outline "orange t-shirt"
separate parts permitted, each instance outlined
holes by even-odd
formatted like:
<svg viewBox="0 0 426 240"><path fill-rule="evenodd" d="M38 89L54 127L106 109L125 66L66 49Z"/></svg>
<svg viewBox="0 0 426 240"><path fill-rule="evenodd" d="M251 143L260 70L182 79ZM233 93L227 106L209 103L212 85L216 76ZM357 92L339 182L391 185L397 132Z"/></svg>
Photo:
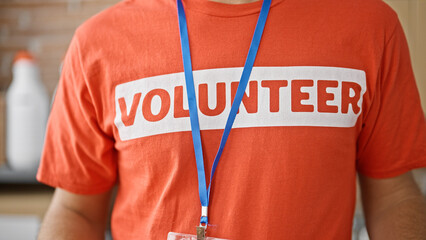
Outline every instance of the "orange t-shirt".
<svg viewBox="0 0 426 240"><path fill-rule="evenodd" d="M356 172L375 178L393 177L412 169L426 166L425 121L413 75L406 40L396 14L380 0L273 0L248 87L213 181L209 215L208 236L230 239L350 239L355 200ZM119 188L112 216L112 231L114 239L166 239L168 232L194 233L199 222L201 210L198 193L197 174L189 120L178 27L176 2L172 0L131 0L122 2L90 19L77 30L68 51L48 126L45 148L37 178L41 182L76 193L91 194L105 192L117 183ZM262 2L236 5L229 5L203 0L183 0L187 18L207 178L214 158L249 47Z"/></svg>

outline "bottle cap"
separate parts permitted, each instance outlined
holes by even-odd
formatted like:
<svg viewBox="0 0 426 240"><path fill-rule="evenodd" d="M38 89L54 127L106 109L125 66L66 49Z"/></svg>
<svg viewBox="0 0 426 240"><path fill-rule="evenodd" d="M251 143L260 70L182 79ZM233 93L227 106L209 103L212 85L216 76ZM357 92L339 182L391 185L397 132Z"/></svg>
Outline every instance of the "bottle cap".
<svg viewBox="0 0 426 240"><path fill-rule="evenodd" d="M15 63L21 60L24 60L35 61L34 57L33 56L30 52L24 50L20 50L22 51L17 52L14 59L13 63Z"/></svg>

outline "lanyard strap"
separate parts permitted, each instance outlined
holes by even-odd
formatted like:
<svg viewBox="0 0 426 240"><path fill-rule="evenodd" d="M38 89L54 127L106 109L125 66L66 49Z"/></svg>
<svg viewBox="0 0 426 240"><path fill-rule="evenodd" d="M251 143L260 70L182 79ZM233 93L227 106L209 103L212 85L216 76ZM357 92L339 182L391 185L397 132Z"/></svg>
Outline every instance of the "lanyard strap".
<svg viewBox="0 0 426 240"><path fill-rule="evenodd" d="M271 0L264 0L262 6L250 47L239 84L237 90L224 130L221 140L220 145L214 160L210 177L210 183L207 190L204 163L202 145L200 134L200 130L195 90L193 76L188 34L187 23L183 6L181 0L177 0L178 15L180 35L183 61L190 117L192 135L197 167L199 195L202 208L202 215L200 220L200 224L208 225L207 209L209 201L212 179L224 148L244 94L251 73L258 49L264 28L271 3Z"/></svg>

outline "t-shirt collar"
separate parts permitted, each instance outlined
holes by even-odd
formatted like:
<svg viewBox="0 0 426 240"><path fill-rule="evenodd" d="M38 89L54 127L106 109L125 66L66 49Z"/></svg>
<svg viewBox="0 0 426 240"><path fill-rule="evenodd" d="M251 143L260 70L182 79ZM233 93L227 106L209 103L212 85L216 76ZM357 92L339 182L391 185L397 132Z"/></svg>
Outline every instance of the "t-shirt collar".
<svg viewBox="0 0 426 240"><path fill-rule="evenodd" d="M214 16L223 17L235 17L254 14L259 13L263 2L263 0L260 0L255 2L240 4L228 4L216 2L208 0L182 0L185 9L197 11L205 14ZM271 7L278 4L285 0L272 0Z"/></svg>

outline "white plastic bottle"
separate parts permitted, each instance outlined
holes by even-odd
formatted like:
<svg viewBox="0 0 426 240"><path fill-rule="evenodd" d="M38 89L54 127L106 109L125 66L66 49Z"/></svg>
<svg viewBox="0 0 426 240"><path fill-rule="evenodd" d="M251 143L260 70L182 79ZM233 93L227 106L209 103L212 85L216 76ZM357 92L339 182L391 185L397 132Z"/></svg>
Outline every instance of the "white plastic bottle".
<svg viewBox="0 0 426 240"><path fill-rule="evenodd" d="M15 58L13 69L13 80L6 94L6 158L10 167L14 170L19 171L28 171L33 172L37 169L41 155L48 114L49 104L49 99L48 94L41 81L39 70L33 57L27 52L19 52Z"/></svg>

